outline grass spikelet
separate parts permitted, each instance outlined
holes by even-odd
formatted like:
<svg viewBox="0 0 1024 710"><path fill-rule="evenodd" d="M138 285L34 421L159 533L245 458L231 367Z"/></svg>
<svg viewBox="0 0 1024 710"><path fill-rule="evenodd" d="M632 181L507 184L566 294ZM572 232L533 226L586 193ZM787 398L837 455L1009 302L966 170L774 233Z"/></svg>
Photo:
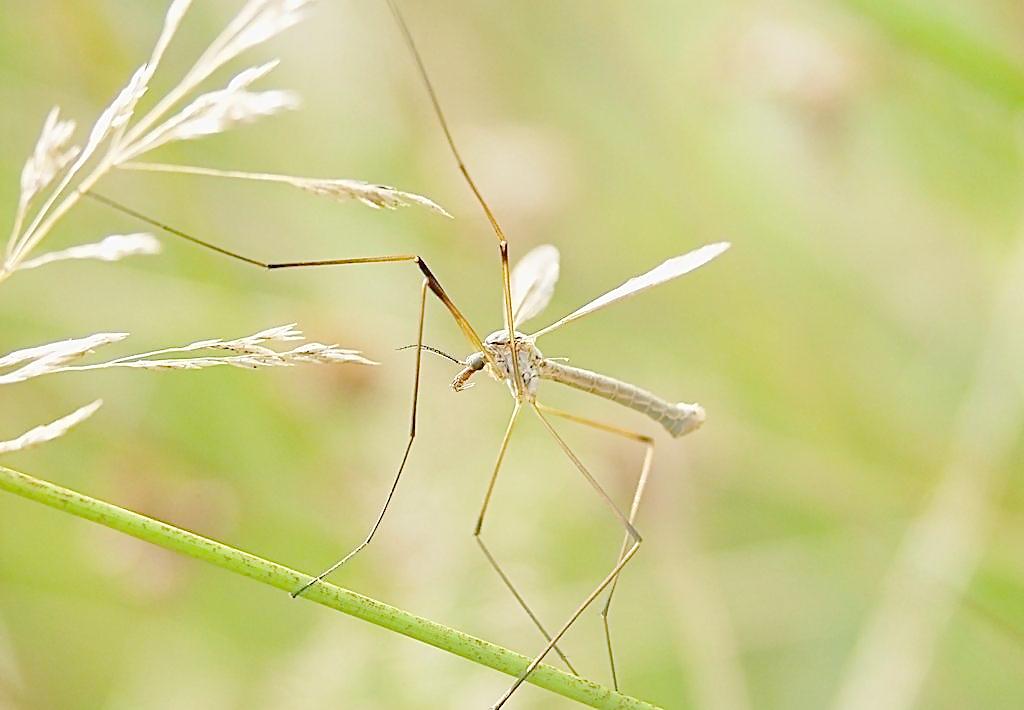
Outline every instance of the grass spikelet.
<svg viewBox="0 0 1024 710"><path fill-rule="evenodd" d="M89 259L104 261L116 261L129 256L158 254L161 250L161 244L155 236L147 233L135 233L124 235L110 235L99 242L72 247L61 251L50 252L26 261L19 265L18 270L33 269L56 261Z"/></svg>
<svg viewBox="0 0 1024 710"><path fill-rule="evenodd" d="M52 183L56 176L63 172L80 153L81 147L68 145L75 129L75 122L71 120L60 120L60 107L53 107L45 120L42 131L32 154L26 162L21 175L19 210L23 213L36 195Z"/></svg>
<svg viewBox="0 0 1024 710"><path fill-rule="evenodd" d="M351 199L373 208L394 210L404 206L417 205L424 207L434 212L450 218L451 214L439 205L428 198L417 194L398 190L393 187L356 180L335 179L294 178L288 183L308 192L341 200Z"/></svg>
<svg viewBox="0 0 1024 710"><path fill-rule="evenodd" d="M220 133L230 129L282 111L298 108L300 102L297 94L288 91L276 90L256 92L247 90L249 86L269 73L278 64L276 60L246 69L233 78L224 89L202 94L178 113L150 132L145 137L123 149L118 156L119 164L173 141L190 140Z"/></svg>
<svg viewBox="0 0 1024 710"><path fill-rule="evenodd" d="M12 352L0 358L0 370L20 366L15 370L0 376L0 384L11 384L58 371L67 364L93 353L96 349L122 340L128 337L129 333L98 333L83 338L69 339Z"/></svg>
<svg viewBox="0 0 1024 710"><path fill-rule="evenodd" d="M223 365L252 369L267 367L283 367L301 364L337 364L350 363L368 365L378 364L362 356L358 351L316 342L305 342L305 337L292 323L264 330L254 334L231 340L211 339L197 341L183 346L173 347L125 357L102 363L69 367L64 370L85 370L118 367L153 370L187 369L191 370ZM196 357L174 358L162 357L171 354L190 353L204 350L225 351L230 355L208 355ZM268 346L273 343L287 343L303 341L291 349L278 350Z"/></svg>
<svg viewBox="0 0 1024 710"><path fill-rule="evenodd" d="M117 368L152 370L195 370L218 366L227 366L250 369L293 366L303 364L346 364L377 365L356 351L316 342L306 342L305 336L292 323L270 328L236 339L206 339L178 346L126 356L94 364L71 365L105 346L124 340L129 333L99 333L81 338L70 339L14 351L0 358L0 372L7 370L6 374L0 374L0 385L12 384L54 373ZM18 450L59 437L70 428L92 414L101 405L98 401L54 422L36 427L16 439L0 443L0 453ZM218 350L227 354L213 354L185 357L165 357L169 355ZM274 349L270 344L299 343L289 349Z"/></svg>
<svg viewBox="0 0 1024 710"><path fill-rule="evenodd" d="M287 184L317 195L328 197L341 201L354 200L375 209L394 210L405 206L418 205L443 216L451 218L451 214L442 207L427 197L388 186L358 180L303 177L278 174L224 170L203 167L157 163L130 162L119 166L124 169L141 171L178 173Z"/></svg>
<svg viewBox="0 0 1024 710"><path fill-rule="evenodd" d="M373 365L377 363L364 357L357 351L317 342L307 342L304 335L291 324L271 328L236 339L207 339L185 344L126 356L94 364L74 365L69 364L93 353L96 349L126 339L128 333L100 333L83 338L67 340L13 352L0 359L0 369L19 368L0 376L0 384L11 384L43 375L64 372L119 368L154 370L192 370L224 365L242 368L285 367L303 364L352 364ZM220 351L228 354L211 354L192 357L169 357L165 356L202 351ZM289 349L274 349L271 344L300 343Z"/></svg>
<svg viewBox="0 0 1024 710"><path fill-rule="evenodd" d="M35 427L14 439L6 441L0 441L0 454L4 454L25 449L61 437L72 428L94 414L102 406L103 401L98 399L89 404L84 406L73 412L50 423Z"/></svg>

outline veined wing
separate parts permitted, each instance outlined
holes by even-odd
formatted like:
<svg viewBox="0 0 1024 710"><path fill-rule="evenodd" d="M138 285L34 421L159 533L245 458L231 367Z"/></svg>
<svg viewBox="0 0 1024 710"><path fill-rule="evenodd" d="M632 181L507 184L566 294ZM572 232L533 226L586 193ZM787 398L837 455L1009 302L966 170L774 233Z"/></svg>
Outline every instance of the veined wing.
<svg viewBox="0 0 1024 710"><path fill-rule="evenodd" d="M646 273L630 279L618 287L595 299L554 323L530 336L535 338L552 331L568 323L607 306L614 302L621 300L692 271L709 262L729 248L729 242L720 242L707 245L682 255L670 259Z"/></svg>
<svg viewBox="0 0 1024 710"><path fill-rule="evenodd" d="M559 252L553 245L541 245L531 250L518 261L511 274L510 285L513 319L516 328L542 311L551 300L559 274Z"/></svg>

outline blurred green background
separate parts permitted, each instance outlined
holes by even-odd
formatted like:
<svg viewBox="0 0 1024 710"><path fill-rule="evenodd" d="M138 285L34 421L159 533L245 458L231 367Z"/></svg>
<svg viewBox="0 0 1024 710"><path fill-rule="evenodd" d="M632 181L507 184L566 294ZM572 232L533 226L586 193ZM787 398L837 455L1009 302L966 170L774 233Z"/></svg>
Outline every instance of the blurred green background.
<svg viewBox="0 0 1024 710"><path fill-rule="evenodd" d="M698 434L674 442L640 416L549 383L541 392L548 403L659 435L652 484L638 524L646 543L622 579L613 615L623 690L669 708L1017 708L1024 704L1024 525L1020 369L1024 315L1019 105L1024 97L1024 8L1016 1L832 0L462 3L416 0L406 10L465 157L509 236L513 259L544 241L562 250L562 280L546 316L552 319L669 256L727 237L734 250L699 272L560 330L541 342L544 352L708 408L709 422ZM0 296L0 352L100 331L131 331L125 353L298 322L310 338L360 349L383 365L156 373L121 371L56 376L3 388L0 440L103 396L101 413L59 442L5 458L4 463L313 573L361 540L384 496L406 435L413 353L394 349L414 341L419 278L408 264L267 274L168 239L164 255L111 264L71 262L15 275ZM0 708L486 708L509 683L505 677L374 627L6 494L0 502ZM276 187L176 175L120 174L103 182L100 190L193 234L268 261L421 252L482 334L500 326L498 264L493 238L454 166L384 3L343 1L321 3L311 19L246 58L284 60L263 85L297 89L303 110L153 156L168 162L379 181L432 196L456 216L453 222L414 208L385 214ZM470 534L510 404L506 389L486 380L461 395L448 390L453 365L426 358L419 438L397 499L375 543L333 579L342 585L530 654L540 639L477 551ZM0 9L0 215L13 215L21 167L53 103L85 127L149 52L162 21L163 3L41 1ZM620 538L615 522L537 424L527 417L514 440L489 521L490 540L543 618L556 626L609 568ZM562 431L624 506L643 454L636 445L565 425ZM234 4L196 3L152 88L158 96L228 20ZM47 241L52 248L142 229L136 221L85 203ZM585 675L608 681L597 610L585 615L563 645ZM463 356L467 346L440 307L429 304L426 341ZM525 686L511 708L562 708L570 702Z"/></svg>

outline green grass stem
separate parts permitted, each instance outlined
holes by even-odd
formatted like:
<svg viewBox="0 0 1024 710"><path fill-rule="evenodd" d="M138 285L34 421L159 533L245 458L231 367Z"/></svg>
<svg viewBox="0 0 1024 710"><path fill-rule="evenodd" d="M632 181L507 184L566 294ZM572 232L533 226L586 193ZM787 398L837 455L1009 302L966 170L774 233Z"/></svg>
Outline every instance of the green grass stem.
<svg viewBox="0 0 1024 710"><path fill-rule="evenodd" d="M287 592L295 590L310 577L292 569L224 544L108 503L4 467L0 465L0 488L32 500L106 526L145 541L189 556ZM511 676L518 676L532 660L518 653L329 583L320 583L306 591L300 599L322 605L407 636ZM547 665L540 665L527 681L532 684L589 706L608 710L641 709L656 710L655 706ZM288 595L282 595L282 603L294 603Z"/></svg>

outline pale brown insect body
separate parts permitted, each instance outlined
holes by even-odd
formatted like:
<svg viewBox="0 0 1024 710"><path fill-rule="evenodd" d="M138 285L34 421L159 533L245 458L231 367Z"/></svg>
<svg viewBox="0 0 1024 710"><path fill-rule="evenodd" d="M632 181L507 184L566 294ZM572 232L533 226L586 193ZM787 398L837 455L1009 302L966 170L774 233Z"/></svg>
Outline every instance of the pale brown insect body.
<svg viewBox="0 0 1024 710"><path fill-rule="evenodd" d="M474 353L465 359L466 368L457 375L451 386L457 392L473 386L468 380L477 372L483 370L495 380L506 383L514 398L519 390L525 398L531 401L535 398L545 360L544 356L534 343L533 339L515 330L515 348L518 355L518 369L522 386L518 389L515 384L512 363L512 349L509 345L508 331L503 329L491 333L484 339L484 345L491 358L491 363L482 351Z"/></svg>
<svg viewBox="0 0 1024 710"><path fill-rule="evenodd" d="M699 404L682 402L673 403L642 388L621 380L545 357L535 344L536 336L513 331L521 386L515 384L515 370L512 366L512 349L509 345L508 329L491 332L483 341L486 351L475 352L464 360L465 367L453 381L450 387L457 392L473 386L470 380L474 374L482 370L498 381L505 382L514 398L535 402L541 379L553 381L599 396L644 414L663 426L675 438L696 430L705 422L705 412ZM523 284L534 287L546 272L548 283L544 284L547 297L553 292L553 279L557 277L558 250L547 244L527 253L512 273L512 296L518 323L536 314L547 302L547 298L529 300ZM568 317L541 332L547 332L572 319Z"/></svg>

